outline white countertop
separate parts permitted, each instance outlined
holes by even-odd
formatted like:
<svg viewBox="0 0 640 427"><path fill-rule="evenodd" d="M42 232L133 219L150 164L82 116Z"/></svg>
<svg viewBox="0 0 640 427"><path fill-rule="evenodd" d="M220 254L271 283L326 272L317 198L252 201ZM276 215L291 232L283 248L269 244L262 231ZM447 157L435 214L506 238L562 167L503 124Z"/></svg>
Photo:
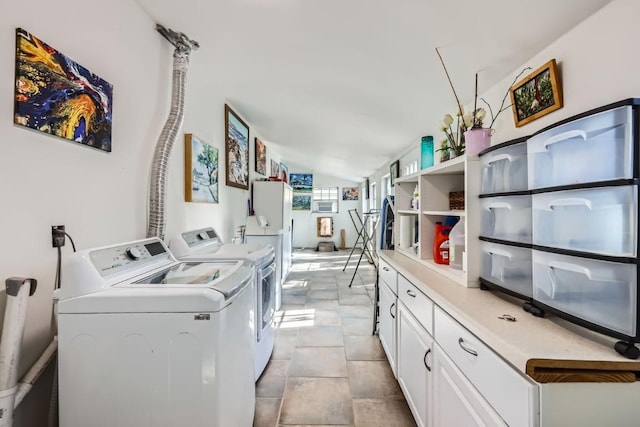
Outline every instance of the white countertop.
<svg viewBox="0 0 640 427"><path fill-rule="evenodd" d="M379 251L379 255L434 302L519 371L526 375L527 362L533 359L541 359L563 361L586 361L622 363L629 366L629 370L640 371L640 362L627 359L620 355L613 349L616 339L602 335L570 323L551 315L545 318L536 317L522 310L522 301L495 291L485 291L478 288L467 288L405 256L394 251ZM517 317L515 322L499 319L504 313ZM437 324L435 334L437 341Z"/></svg>

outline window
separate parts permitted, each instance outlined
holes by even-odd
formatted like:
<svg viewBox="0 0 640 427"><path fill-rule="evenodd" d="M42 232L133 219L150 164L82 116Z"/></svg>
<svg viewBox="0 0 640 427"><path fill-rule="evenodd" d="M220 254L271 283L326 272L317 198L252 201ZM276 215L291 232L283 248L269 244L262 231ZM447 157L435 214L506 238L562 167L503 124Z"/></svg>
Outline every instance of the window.
<svg viewBox="0 0 640 427"><path fill-rule="evenodd" d="M418 164L417 160L414 161L409 163L404 167L402 176L409 175L417 172L418 170Z"/></svg>
<svg viewBox="0 0 640 427"><path fill-rule="evenodd" d="M338 187L313 187L313 207L312 211L319 213L338 213Z"/></svg>

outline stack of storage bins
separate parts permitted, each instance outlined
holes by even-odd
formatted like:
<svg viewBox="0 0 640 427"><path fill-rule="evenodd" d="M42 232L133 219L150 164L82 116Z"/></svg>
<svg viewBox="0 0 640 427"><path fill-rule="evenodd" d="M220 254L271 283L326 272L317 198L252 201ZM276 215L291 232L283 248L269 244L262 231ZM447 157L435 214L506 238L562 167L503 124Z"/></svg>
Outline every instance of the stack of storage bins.
<svg viewBox="0 0 640 427"><path fill-rule="evenodd" d="M491 147L480 154L481 171L482 175L480 201L481 216L480 239L481 264L480 273L481 288L493 288L528 301L533 297L532 272L532 232L531 193L528 189L527 138L522 138Z"/></svg>
<svg viewBox="0 0 640 427"><path fill-rule="evenodd" d="M638 100L631 99L603 107L566 120L534 135L527 142L529 188L532 192L533 261L533 306L541 309L553 312L573 322L626 341L616 344L616 350L629 357L638 357L638 351L632 344L638 341L638 212L638 142L640 109Z"/></svg>

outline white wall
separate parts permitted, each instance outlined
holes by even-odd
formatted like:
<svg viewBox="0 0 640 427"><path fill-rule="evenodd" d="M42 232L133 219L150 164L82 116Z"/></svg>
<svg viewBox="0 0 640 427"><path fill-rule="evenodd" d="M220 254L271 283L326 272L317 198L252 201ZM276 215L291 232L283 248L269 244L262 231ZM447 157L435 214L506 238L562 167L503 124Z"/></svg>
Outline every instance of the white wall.
<svg viewBox="0 0 640 427"><path fill-rule="evenodd" d="M332 176L319 173L307 169L295 164L289 164L289 173L308 173L313 174L313 187L338 187L339 195L338 210L340 211L336 214L324 214L312 213L312 211L294 211L292 216L294 221L293 234L293 246L296 248L316 248L319 241L333 241L338 249L340 245L340 230L344 228L346 237L346 247L353 247L357 238L357 232L349 216L348 210L357 209L358 213L362 216L362 204L361 200L363 193L359 195L360 199L357 201L342 201L342 187L361 187L362 182L355 182ZM334 233L333 238L323 238L317 237L317 217L325 217L329 216L333 217ZM360 239L359 246L363 243Z"/></svg>
<svg viewBox="0 0 640 427"><path fill-rule="evenodd" d="M559 66L563 89L564 107L517 129L514 124L511 109L504 111L499 117L494 127L495 133L492 139L492 145L529 135L540 129L573 115L601 106L627 98L640 96L640 80L637 76L637 71L640 67L640 57L637 53L637 42L640 38L640 27L637 22L640 11L640 2L633 0L615 0L544 49L528 61L515 69L503 81L480 93L496 110L516 75L525 67L537 68L552 58L556 58ZM432 134L437 147L444 134L438 129L441 117L436 117L425 127L424 134ZM381 166L370 179L376 179L380 186L380 177L388 172L389 164ZM448 110L448 106L443 106L443 116ZM415 143L419 147L417 139Z"/></svg>
<svg viewBox="0 0 640 427"><path fill-rule="evenodd" d="M155 23L131 0L98 1L88 0L80 7L72 0L59 0L53 8L48 1L36 0L28 5L28 9L39 13L25 13L24 5L5 1L0 8L0 31L2 42L0 72L4 84L0 85L0 131L2 141L0 152L0 196L3 200L0 215L4 235L0 243L0 281L12 276L35 277L38 281L38 290L29 302L27 321L18 374L22 376L38 357L55 333L52 323L52 297L57 251L51 247L51 225L64 224L79 249L93 247L144 238L146 233L149 174L154 148L169 111L170 101L173 47L155 31ZM234 95L211 83L216 79L198 74L198 55L213 55L208 45L193 53L187 81L184 123L171 156L168 181L167 236L186 228L214 225L226 241L230 241L235 225L244 224L249 192L224 186L224 104ZM13 125L15 27L22 27L114 85L112 152L108 153ZM220 150L220 204L184 203L184 132L194 133ZM51 376L50 372L17 410L15 426L46 425ZM251 179L255 179L253 159L255 133L250 129ZM269 158L281 159L277 146L265 141ZM0 290L0 324L6 303L6 293ZM63 257L71 253L69 242L63 249ZM188 27L175 30L188 32Z"/></svg>

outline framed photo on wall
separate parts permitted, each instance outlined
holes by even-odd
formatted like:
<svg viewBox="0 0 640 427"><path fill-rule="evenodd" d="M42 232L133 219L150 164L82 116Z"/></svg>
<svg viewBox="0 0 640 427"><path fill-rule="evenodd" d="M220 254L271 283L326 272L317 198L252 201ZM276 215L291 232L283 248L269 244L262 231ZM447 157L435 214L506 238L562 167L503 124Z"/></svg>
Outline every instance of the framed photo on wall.
<svg viewBox="0 0 640 427"><path fill-rule="evenodd" d="M249 127L229 106L225 104L225 137L226 171L226 185L242 189L248 190L249 186Z"/></svg>
<svg viewBox="0 0 640 427"><path fill-rule="evenodd" d="M396 162L391 163L390 168L390 185L393 187L395 183L395 179L399 177L399 160L394 161Z"/></svg>
<svg viewBox="0 0 640 427"><path fill-rule="evenodd" d="M256 137L255 140L255 171L260 174L265 175L267 174L266 159L266 146L261 140Z"/></svg>
<svg viewBox="0 0 640 427"><path fill-rule="evenodd" d="M515 125L517 127L522 126L562 107L563 105L562 89L558 74L557 67L555 58L546 63L523 79L513 85L510 89L510 94Z"/></svg>
<svg viewBox="0 0 640 427"><path fill-rule="evenodd" d="M185 134L185 202L218 203L218 149L209 145L201 140L193 134Z"/></svg>

